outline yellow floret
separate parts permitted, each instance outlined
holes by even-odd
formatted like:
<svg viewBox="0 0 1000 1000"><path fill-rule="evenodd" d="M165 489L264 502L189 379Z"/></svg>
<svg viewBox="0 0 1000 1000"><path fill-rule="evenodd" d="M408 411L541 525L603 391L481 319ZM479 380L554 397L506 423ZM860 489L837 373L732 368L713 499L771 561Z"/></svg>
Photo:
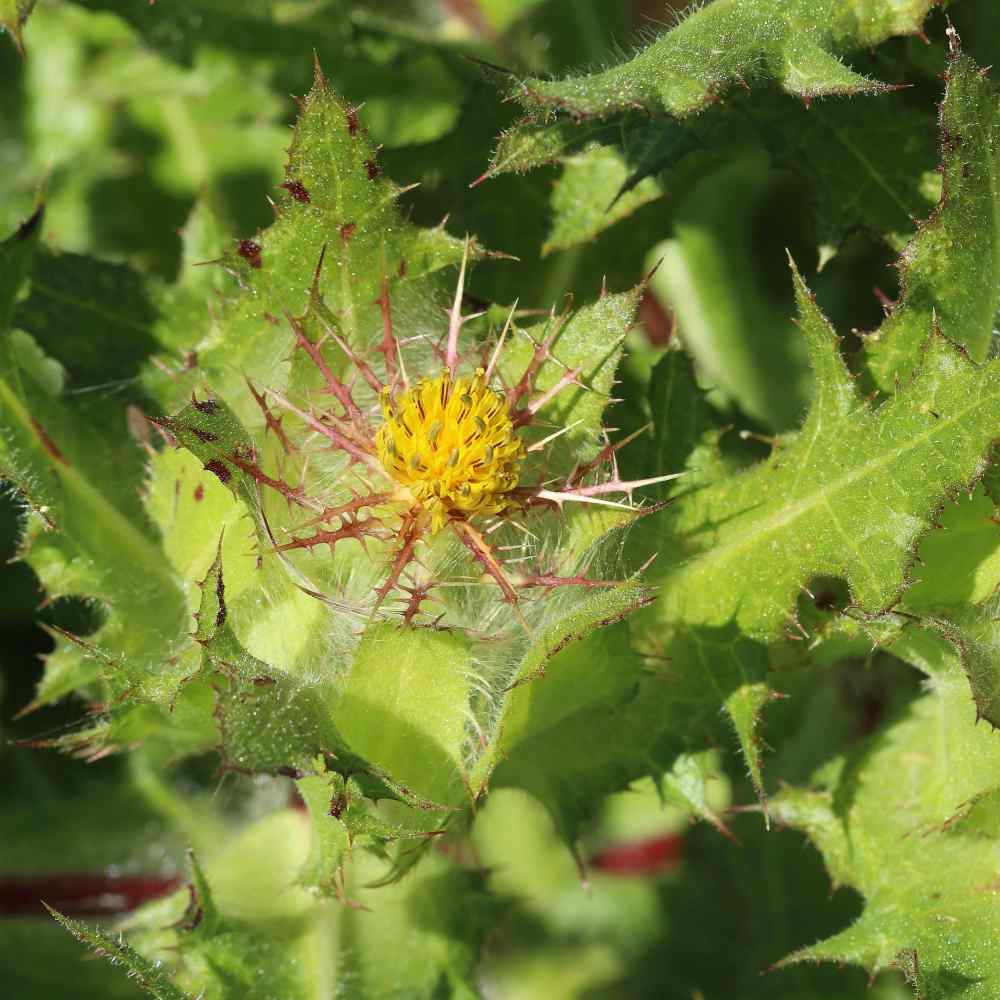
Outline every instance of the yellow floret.
<svg viewBox="0 0 1000 1000"><path fill-rule="evenodd" d="M451 516L468 519L474 516L499 513L508 506L507 493L517 485L525 448L513 425L506 397L486 385L482 368L472 376L453 380L447 369L435 379L425 379L395 398L385 389L381 401L385 421L376 436L377 453L385 469L395 481L409 490L413 498L431 514L431 532L437 532Z"/></svg>

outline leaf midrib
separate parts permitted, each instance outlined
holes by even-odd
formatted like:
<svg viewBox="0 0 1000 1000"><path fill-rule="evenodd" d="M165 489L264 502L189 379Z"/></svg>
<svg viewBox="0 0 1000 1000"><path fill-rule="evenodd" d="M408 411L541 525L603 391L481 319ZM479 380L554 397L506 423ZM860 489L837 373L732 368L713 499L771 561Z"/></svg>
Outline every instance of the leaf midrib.
<svg viewBox="0 0 1000 1000"><path fill-rule="evenodd" d="M850 487L856 482L894 462L910 451L942 434L949 428L964 420L968 415L1000 397L1000 391L996 390L986 397L979 396L975 402L950 417L941 417L926 431L910 439L904 444L864 463L860 466L813 491L792 504L788 504L749 529L742 527L738 538L715 546L709 551L697 556L682 567L678 575L689 575L705 570L708 566L722 562L758 545L767 537L778 532L805 514L824 504L829 504L832 496ZM995 371L994 365L988 365L982 371L983 377Z"/></svg>

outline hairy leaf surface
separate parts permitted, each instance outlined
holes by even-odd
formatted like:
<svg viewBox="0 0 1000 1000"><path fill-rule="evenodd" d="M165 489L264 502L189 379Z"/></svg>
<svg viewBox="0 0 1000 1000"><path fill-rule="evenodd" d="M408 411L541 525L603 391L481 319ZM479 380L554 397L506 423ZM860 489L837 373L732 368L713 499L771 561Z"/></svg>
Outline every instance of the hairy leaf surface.
<svg viewBox="0 0 1000 1000"><path fill-rule="evenodd" d="M698 10L629 61L595 74L556 81L525 79L511 93L530 109L562 111L578 117L597 116L635 108L681 116L701 109L733 84L775 80L786 92L806 98L838 94L877 93L885 87L852 71L839 57L844 51L877 44L894 35L917 32L933 0L907 0L903 4L879 0L873 3L800 0L778 3L767 0L731 0L709 4Z"/></svg>

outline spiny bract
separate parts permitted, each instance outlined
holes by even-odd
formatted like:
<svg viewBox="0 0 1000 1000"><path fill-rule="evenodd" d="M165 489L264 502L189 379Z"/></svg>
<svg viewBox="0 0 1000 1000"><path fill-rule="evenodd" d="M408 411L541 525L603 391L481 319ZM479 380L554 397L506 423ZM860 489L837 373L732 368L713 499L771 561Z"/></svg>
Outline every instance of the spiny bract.
<svg viewBox="0 0 1000 1000"><path fill-rule="evenodd" d="M240 468L291 502L320 512L308 524L311 534L299 534L274 546L279 553L335 546L349 538L364 544L376 540L390 548L384 577L375 590L374 613L394 590L402 593L404 620L413 621L433 588L454 581L429 568L423 550L437 535L449 528L510 605L518 605L518 590L573 585L585 587L613 586L620 581L591 579L584 573L560 576L557 555L541 568L535 553L525 557L524 546L501 546L498 529L537 509L560 509L567 500L632 511L631 493L635 488L674 478L670 475L626 482L619 477L614 452L629 440L606 444L591 461L575 466L565 478L545 479L544 460L536 465L526 460L572 428L564 426L529 444L522 432L540 423L539 411L566 389L585 390L580 369L563 366L553 351L568 316L551 316L545 335L533 345L525 367L515 380L501 359L509 335L529 336L514 327L512 310L492 350L476 345L460 355L459 334L471 315L461 314L468 251L467 244L446 334L432 348L440 374L411 382L404 360L403 343L394 333L387 281L382 286L384 337L378 349L385 361L375 368L324 319L320 340L310 339L301 321L288 317L298 344L322 375L324 395L334 402L302 408L275 391L253 392L271 427L278 427L267 398L293 413L347 463L337 485L349 490L349 499L335 504L263 473L256 455L241 457ZM349 362L349 376L338 377L322 354L326 341L333 341ZM554 365L562 371L543 392L536 387L539 372ZM524 571L524 563L535 564L535 572ZM525 539L533 534L522 525Z"/></svg>

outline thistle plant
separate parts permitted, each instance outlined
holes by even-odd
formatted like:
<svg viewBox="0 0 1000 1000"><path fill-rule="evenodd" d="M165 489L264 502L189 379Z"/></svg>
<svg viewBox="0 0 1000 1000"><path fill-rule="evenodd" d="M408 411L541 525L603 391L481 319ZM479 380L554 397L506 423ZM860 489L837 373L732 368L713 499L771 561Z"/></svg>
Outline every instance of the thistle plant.
<svg viewBox="0 0 1000 1000"><path fill-rule="evenodd" d="M558 341L569 314L549 317L538 342L521 330L531 349L525 368L506 384L503 377L513 369L504 356L504 345L515 323L512 309L494 342L462 349L460 331L474 315L461 314L469 247L467 243L446 331L437 342L403 344L394 332L387 282L383 281L380 302L385 327L377 366L362 357L326 322L320 339L313 343L298 320L287 317L297 343L320 374L324 402L304 410L278 391L249 389L287 456L296 449L270 405L298 417L306 433L300 482L294 483L265 474L253 452L235 452L227 457L263 488L274 491L304 512L320 511L273 545L275 555L327 547L332 557L338 543L357 542L372 559L380 558L371 549L388 550L384 578L373 591L374 601L366 611L371 617L392 594L406 624L415 623L426 601L446 609L434 616L438 625L450 624L447 602L435 597L434 588L457 583L446 575L448 559L432 562L433 539L445 528L458 540L514 609L530 636L519 594L536 587L546 592L562 586L615 587L619 582L591 578L582 573L561 576L551 568L559 551L539 544L551 530L532 515L561 510L566 502L597 505L634 516L651 509L632 506L633 491L673 479L677 474L625 481L620 477L614 455L626 441L604 443L594 456L561 471L545 448L573 427L552 428L539 416L566 392L587 392L580 369L559 364ZM326 473L336 475L337 493L309 496L308 464L316 450L307 438L322 438ZM350 366L343 379L334 374L322 351L329 339ZM564 369L544 391L536 386L540 375L551 368ZM440 375L410 379L409 371L424 371L438 363ZM195 411L214 415L214 401L195 402ZM316 275L311 306L322 310ZM194 428L195 437L211 442L211 430ZM513 545L509 525L522 535Z"/></svg>
<svg viewBox="0 0 1000 1000"><path fill-rule="evenodd" d="M999 58L1000 20L990 0L728 0L671 7L645 30L626 4L548 0L137 4L120 0L0 2L0 93L0 188L0 470L9 501L0 730L9 780L0 817L0 965L14 995L225 1000L418 997L701 996L989 1000L1000 992L996 905L1000 518L997 507L1000 100L987 68Z"/></svg>

